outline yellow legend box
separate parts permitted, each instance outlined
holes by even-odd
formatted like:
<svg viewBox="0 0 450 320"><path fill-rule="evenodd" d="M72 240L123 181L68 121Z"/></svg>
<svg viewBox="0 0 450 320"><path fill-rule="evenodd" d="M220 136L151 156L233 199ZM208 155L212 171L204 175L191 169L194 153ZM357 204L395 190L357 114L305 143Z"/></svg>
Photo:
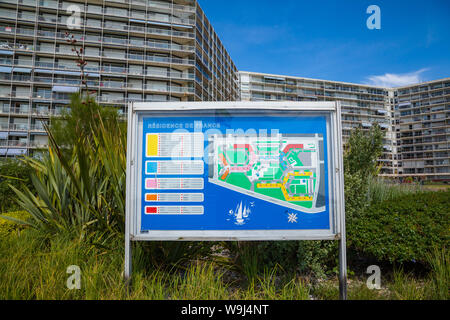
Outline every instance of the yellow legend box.
<svg viewBox="0 0 450 320"><path fill-rule="evenodd" d="M147 134L146 137L146 156L149 157L158 156L158 149L159 135L157 134Z"/></svg>

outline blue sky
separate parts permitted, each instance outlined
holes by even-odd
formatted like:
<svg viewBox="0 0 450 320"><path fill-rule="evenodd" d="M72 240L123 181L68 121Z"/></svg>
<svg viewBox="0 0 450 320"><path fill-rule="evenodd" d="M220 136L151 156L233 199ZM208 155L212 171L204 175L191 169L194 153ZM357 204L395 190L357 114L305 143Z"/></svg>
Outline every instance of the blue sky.
<svg viewBox="0 0 450 320"><path fill-rule="evenodd" d="M199 0L200 4L239 70L298 76L314 78L359 83L366 83L383 86L396 86L448 77L450 77L450 0L409 1L399 0L342 0L338 1L268 0ZM377 5L381 11L381 30L369 30L365 24L370 15L365 12L370 5Z"/></svg>

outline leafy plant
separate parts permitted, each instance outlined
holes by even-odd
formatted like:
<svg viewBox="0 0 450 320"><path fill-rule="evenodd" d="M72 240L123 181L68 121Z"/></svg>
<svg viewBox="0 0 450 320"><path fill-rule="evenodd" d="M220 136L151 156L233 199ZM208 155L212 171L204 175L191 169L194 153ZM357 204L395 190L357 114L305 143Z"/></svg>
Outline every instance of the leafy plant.
<svg viewBox="0 0 450 320"><path fill-rule="evenodd" d="M84 109L93 119L88 126L74 126L73 147L64 151L56 141L51 129L47 128L49 139L48 153L43 155L42 159L25 158L26 163L35 170L31 175L31 180L36 191L36 195L27 188L23 191L13 187L22 208L30 213L33 219L25 223L49 235L60 232L67 233L72 233L82 238L98 232L110 235L120 233L124 230L126 155L126 134L117 117L103 119L100 107L93 101L88 99L82 105L74 104L74 109ZM76 114L72 114L73 121L67 123L81 123Z"/></svg>

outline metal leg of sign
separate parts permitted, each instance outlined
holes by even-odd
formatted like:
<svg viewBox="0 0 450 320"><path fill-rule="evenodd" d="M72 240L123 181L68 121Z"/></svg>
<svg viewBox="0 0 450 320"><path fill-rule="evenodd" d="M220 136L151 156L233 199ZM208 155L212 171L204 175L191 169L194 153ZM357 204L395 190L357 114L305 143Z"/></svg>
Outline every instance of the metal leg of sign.
<svg viewBox="0 0 450 320"><path fill-rule="evenodd" d="M130 287L131 280L132 266L132 250L131 243L129 235L125 235L125 250L124 271L124 277L125 283L129 291Z"/></svg>
<svg viewBox="0 0 450 320"><path fill-rule="evenodd" d="M347 300L347 268L346 249L346 245L345 230L341 235L339 242L339 296L340 300Z"/></svg>

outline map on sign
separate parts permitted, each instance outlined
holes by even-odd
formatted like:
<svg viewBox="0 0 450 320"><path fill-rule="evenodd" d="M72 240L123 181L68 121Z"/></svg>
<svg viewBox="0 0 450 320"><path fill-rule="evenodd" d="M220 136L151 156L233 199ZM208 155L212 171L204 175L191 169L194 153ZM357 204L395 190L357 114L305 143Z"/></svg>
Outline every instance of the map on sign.
<svg viewBox="0 0 450 320"><path fill-rule="evenodd" d="M324 181L324 176L320 169L324 165L323 152L319 149L323 147L323 138L321 134L279 134L275 136L215 135L209 136L210 154L209 181L220 186L286 207L309 213L324 211L324 203L322 199L318 201L320 188Z"/></svg>

